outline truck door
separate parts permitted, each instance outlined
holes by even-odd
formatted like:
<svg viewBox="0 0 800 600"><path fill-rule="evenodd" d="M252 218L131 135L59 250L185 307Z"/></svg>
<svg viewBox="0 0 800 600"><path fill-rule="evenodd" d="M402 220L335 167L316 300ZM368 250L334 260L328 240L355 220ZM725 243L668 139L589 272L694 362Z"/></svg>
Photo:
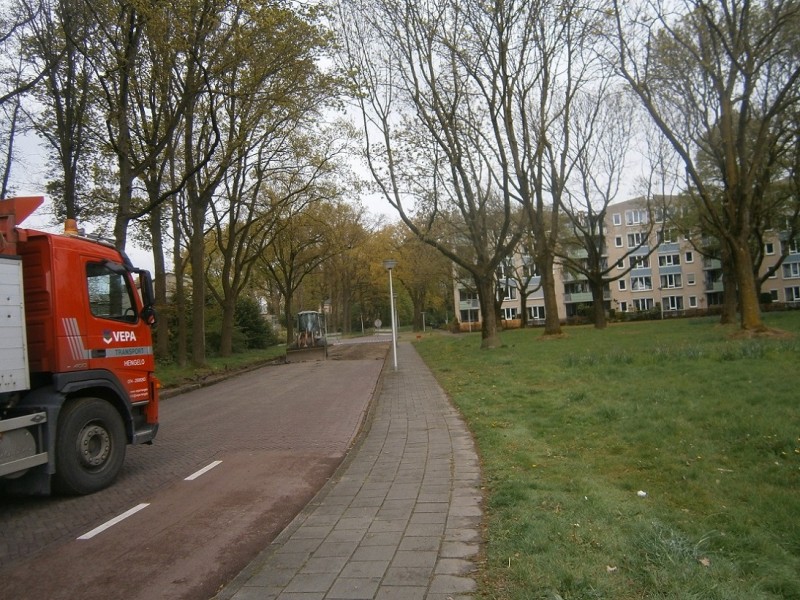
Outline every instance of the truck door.
<svg viewBox="0 0 800 600"><path fill-rule="evenodd" d="M122 265L108 261L87 260L85 264L86 284L89 308L88 327L88 338L90 353L90 369L107 369L114 373L127 391L132 402L146 402L150 399L148 375L154 368L149 326L140 319L141 302L130 275Z"/></svg>

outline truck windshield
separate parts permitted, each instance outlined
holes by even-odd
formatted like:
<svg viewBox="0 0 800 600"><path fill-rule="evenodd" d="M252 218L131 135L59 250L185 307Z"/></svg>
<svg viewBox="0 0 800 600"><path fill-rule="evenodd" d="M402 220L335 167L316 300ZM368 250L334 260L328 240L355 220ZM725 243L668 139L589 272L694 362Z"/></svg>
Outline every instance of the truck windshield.
<svg viewBox="0 0 800 600"><path fill-rule="evenodd" d="M123 274L113 272L107 265L100 263L88 263L87 268L87 283L91 313L97 317L123 321L132 323L137 321L137 312L133 297L133 291L130 287L127 279Z"/></svg>

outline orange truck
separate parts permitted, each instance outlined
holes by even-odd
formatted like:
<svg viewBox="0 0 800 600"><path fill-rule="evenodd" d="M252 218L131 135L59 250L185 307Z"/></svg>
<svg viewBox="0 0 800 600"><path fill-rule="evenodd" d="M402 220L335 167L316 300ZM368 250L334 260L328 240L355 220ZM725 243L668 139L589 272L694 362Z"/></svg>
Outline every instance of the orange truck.
<svg viewBox="0 0 800 600"><path fill-rule="evenodd" d="M115 480L123 465L127 444L152 443L158 430L158 381L154 374L151 328L155 322L152 278L148 271L135 268L126 255L107 243L79 235L73 221L62 235L21 228L20 224L43 202L42 196L0 200L0 490L28 494L88 494L107 487Z"/></svg>

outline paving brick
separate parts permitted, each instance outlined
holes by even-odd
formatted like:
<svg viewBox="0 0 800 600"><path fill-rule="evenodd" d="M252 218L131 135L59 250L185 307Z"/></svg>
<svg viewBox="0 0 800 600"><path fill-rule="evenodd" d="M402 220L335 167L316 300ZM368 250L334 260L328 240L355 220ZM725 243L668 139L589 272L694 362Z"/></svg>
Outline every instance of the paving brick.
<svg viewBox="0 0 800 600"><path fill-rule="evenodd" d="M313 515L287 543L306 552L289 555L304 558L293 577L277 599L284 600L318 597L328 600L469 600L477 585L471 576L477 567L473 561L479 551L482 504L479 463L468 430L410 344L399 345L399 370L384 369L380 390L366 434L327 489L315 501ZM273 581L260 575L274 568L278 553L258 566L240 590L257 581L267 584ZM311 550L301 545L322 535L327 537ZM281 570L280 579L285 580L288 574ZM232 597L221 593L220 600ZM299 533L306 526L308 533Z"/></svg>

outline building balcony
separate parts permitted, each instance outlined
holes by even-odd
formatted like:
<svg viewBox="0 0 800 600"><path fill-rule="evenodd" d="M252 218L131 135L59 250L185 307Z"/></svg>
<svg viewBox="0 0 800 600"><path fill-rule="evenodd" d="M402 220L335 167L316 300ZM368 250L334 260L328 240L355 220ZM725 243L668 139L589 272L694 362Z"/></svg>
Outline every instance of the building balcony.
<svg viewBox="0 0 800 600"><path fill-rule="evenodd" d="M659 267L659 275L681 274L681 265L671 265L669 266L663 266Z"/></svg>
<svg viewBox="0 0 800 600"><path fill-rule="evenodd" d="M680 252L680 244L676 242L662 242L658 247L658 254L672 254Z"/></svg>
<svg viewBox="0 0 800 600"><path fill-rule="evenodd" d="M583 281L587 281L587 277L580 273L573 273L566 271L562 271L562 281L566 283L568 282Z"/></svg>
<svg viewBox="0 0 800 600"><path fill-rule="evenodd" d="M593 298L591 292L584 292L580 293L564 293L564 303L593 303ZM603 301L611 301L611 291L604 291L603 296Z"/></svg>

